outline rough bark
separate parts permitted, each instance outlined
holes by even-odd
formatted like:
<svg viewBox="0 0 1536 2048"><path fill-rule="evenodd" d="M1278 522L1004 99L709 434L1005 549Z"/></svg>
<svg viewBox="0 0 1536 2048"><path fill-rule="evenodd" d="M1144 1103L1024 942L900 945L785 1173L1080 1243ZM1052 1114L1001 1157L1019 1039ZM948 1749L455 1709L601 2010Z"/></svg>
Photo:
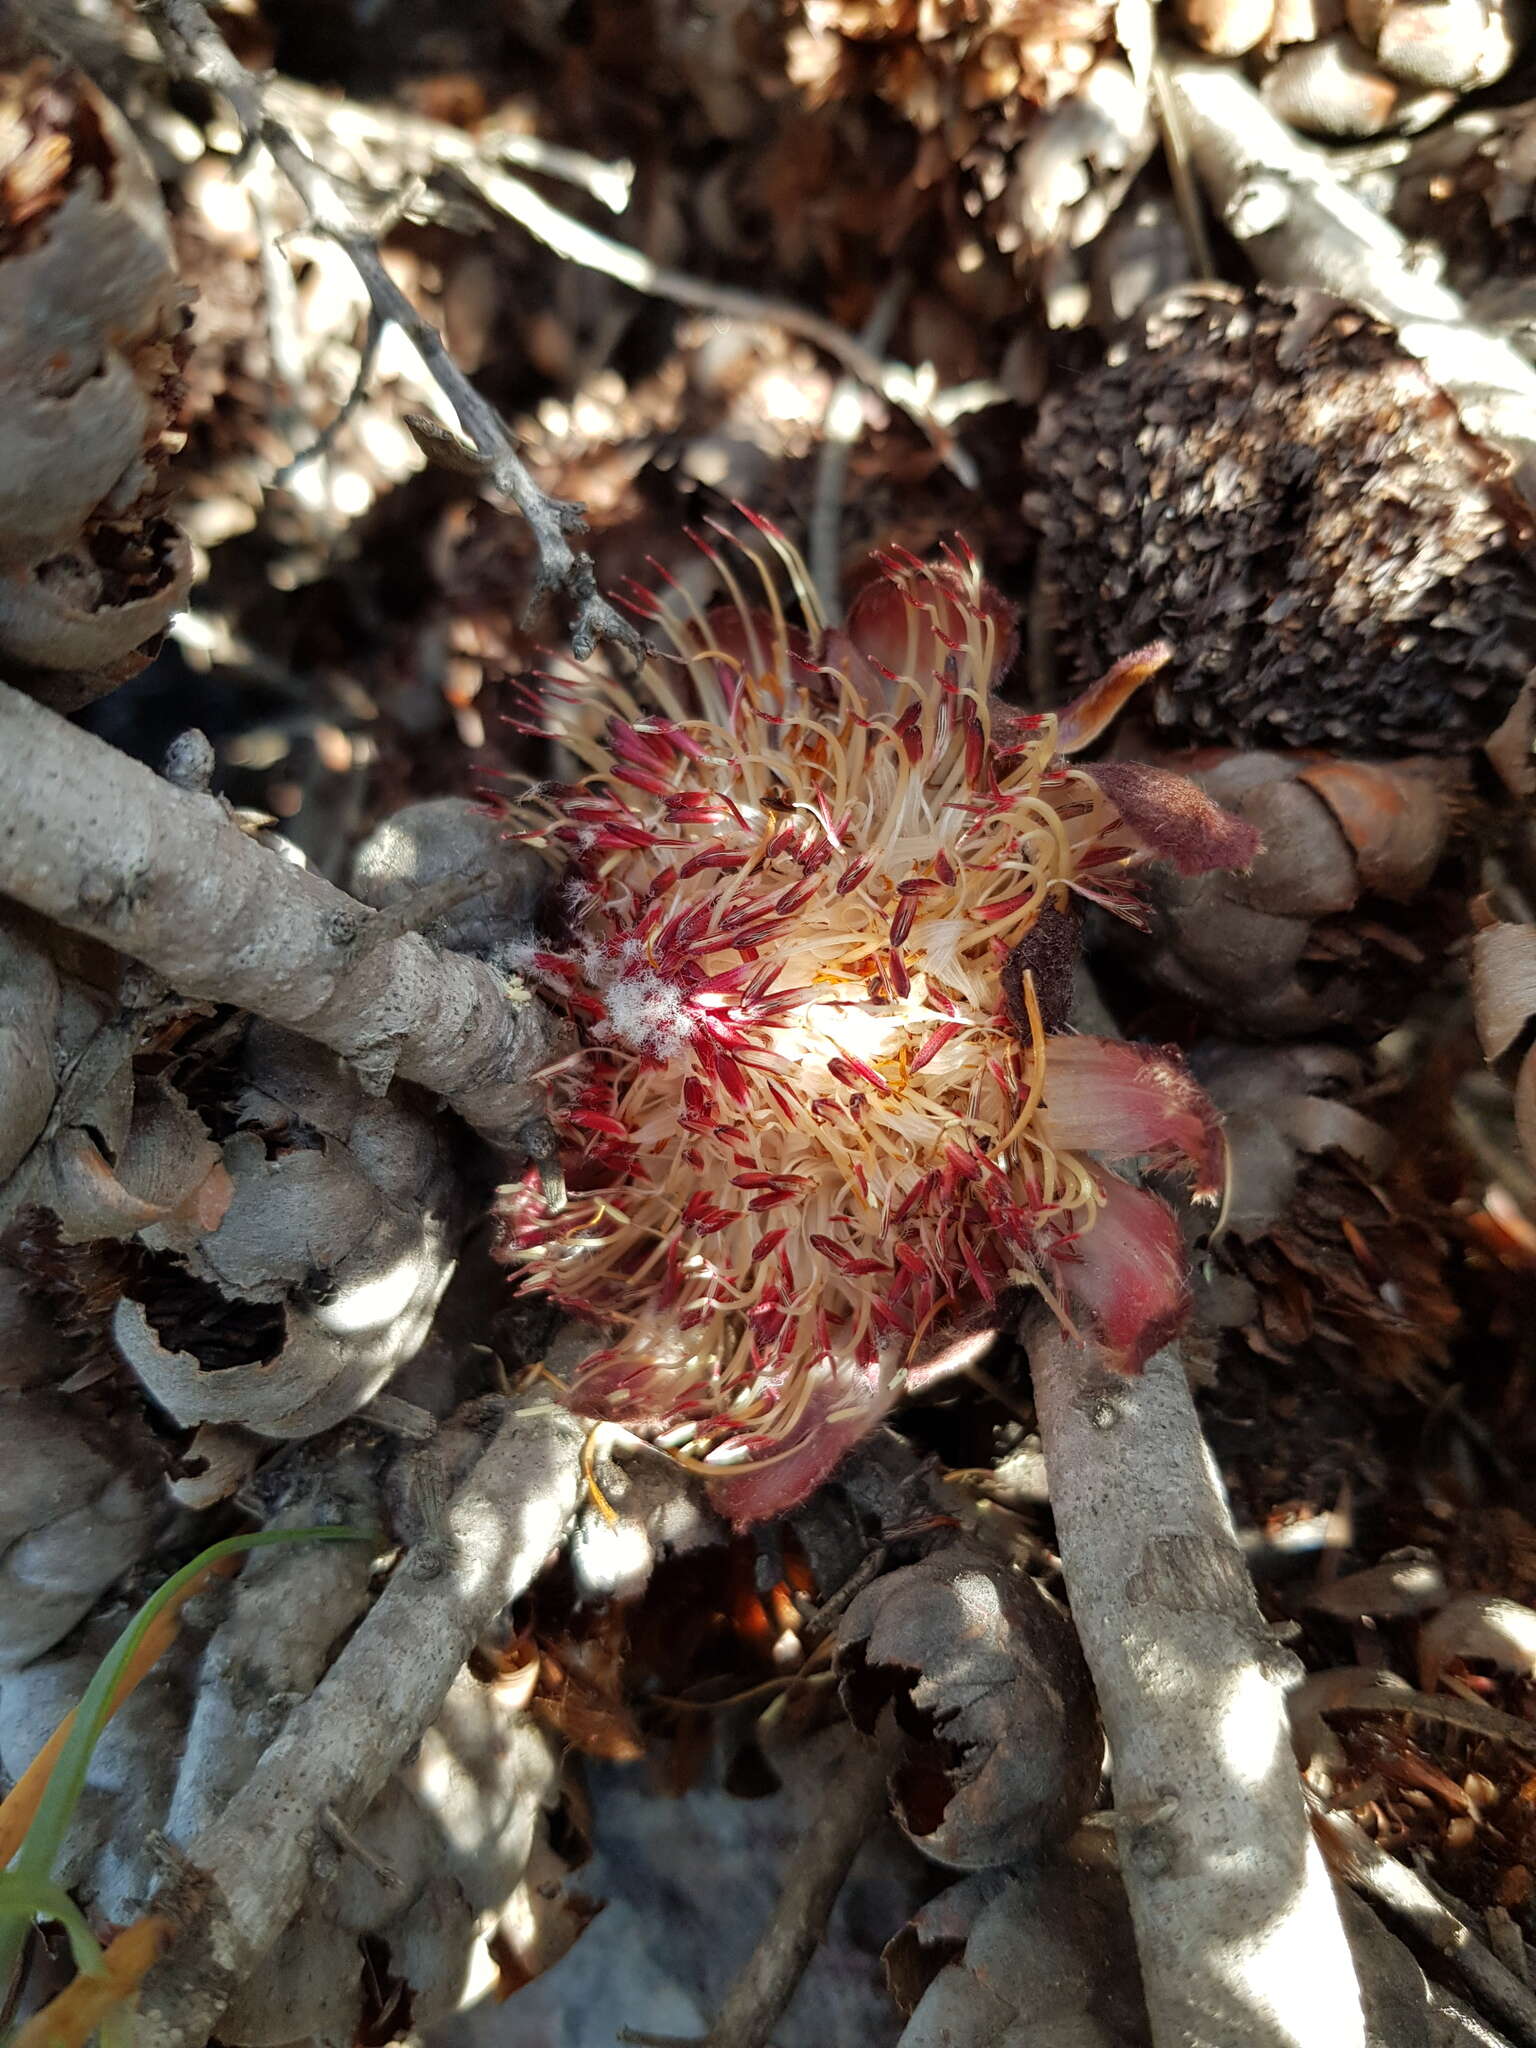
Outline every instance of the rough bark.
<svg viewBox="0 0 1536 2048"><path fill-rule="evenodd" d="M1109 1738L1122 1865L1157 2048L1358 2048L1366 2040L1358 1987L1332 1886L1310 1833L1287 1727L1283 1682L1291 1662L1264 1625L1176 1351L1161 1351L1135 1380L1103 1372L1092 1354L1051 1328L1030 1347L1038 1411L1065 1578Z"/></svg>
<svg viewBox="0 0 1536 2048"><path fill-rule="evenodd" d="M501 1424L444 1511L442 1521L405 1555L380 1597L309 1697L295 1711L221 1815L184 1845L182 1871L153 1902L177 1927L168 1954L147 1978L136 2033L136 2048L202 2048L231 1997L281 1934L302 1903L332 1813L354 1826L435 1717L477 1638L528 1584L570 1529L581 1494L581 1423L545 1403L503 1411Z"/></svg>
<svg viewBox="0 0 1536 2048"><path fill-rule="evenodd" d="M180 788L0 683L0 892L146 963L185 996L230 1004L286 1025L336 1050L355 1067L371 1092L382 1093L395 1074L438 1092L495 1144L511 1145L542 1102L532 1075L551 1050L552 1027L544 1009L482 962L441 951L413 931L370 946L373 911L244 834L215 797Z"/></svg>

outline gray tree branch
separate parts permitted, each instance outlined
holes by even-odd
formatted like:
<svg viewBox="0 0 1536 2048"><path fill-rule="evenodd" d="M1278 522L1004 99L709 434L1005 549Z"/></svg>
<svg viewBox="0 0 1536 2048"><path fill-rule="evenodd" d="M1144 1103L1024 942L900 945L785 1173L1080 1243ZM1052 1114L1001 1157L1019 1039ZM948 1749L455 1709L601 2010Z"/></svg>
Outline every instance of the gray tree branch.
<svg viewBox="0 0 1536 2048"><path fill-rule="evenodd" d="M353 1828L433 1720L476 1640L526 1587L569 1532L582 1494L580 1421L546 1403L505 1410L485 1449L445 1508L440 1530L406 1553L385 1589L312 1693L298 1707L221 1813L183 1847L184 1867L152 1903L176 1928L166 1955L146 1980L135 2032L136 2048L203 2048L229 2000L296 1913L313 1876L313 1860L336 1824Z"/></svg>
<svg viewBox="0 0 1536 2048"><path fill-rule="evenodd" d="M394 323L408 336L455 413L480 463L488 488L515 503L534 537L539 563L535 595L561 592L573 607L571 641L577 660L587 659L599 641L611 641L638 653L643 645L638 630L599 593L590 556L573 550L566 536L585 530L581 506L549 497L534 481L499 416L454 362L440 336L388 274L372 235L364 231L326 172L264 104L260 82L235 57L198 0L143 0L143 9L174 68L224 95L248 144L264 147L307 209L311 229L332 238L353 262L379 319Z"/></svg>
<svg viewBox="0 0 1536 2048"><path fill-rule="evenodd" d="M1110 1373L1052 1325L1030 1344L1036 1402L1063 1567L1074 1618L1095 1683L1110 1747L1121 1859L1156 2048L1362 2048L1366 2037L1358 1985L1331 1883L1310 1831L1289 1736L1283 1688L1288 1659L1264 1623L1176 1351L1161 1351L1136 1380Z"/></svg>
<svg viewBox="0 0 1536 2048"><path fill-rule="evenodd" d="M439 1094L497 1146L526 1149L525 1126L542 1112L542 1094L534 1075L553 1050L555 1025L543 1007L480 960L441 950L415 932L368 944L374 911L244 834L217 798L173 785L20 693L0 683L0 893L143 962L186 997L233 1005L288 1026L342 1054L377 1093L397 1074Z"/></svg>

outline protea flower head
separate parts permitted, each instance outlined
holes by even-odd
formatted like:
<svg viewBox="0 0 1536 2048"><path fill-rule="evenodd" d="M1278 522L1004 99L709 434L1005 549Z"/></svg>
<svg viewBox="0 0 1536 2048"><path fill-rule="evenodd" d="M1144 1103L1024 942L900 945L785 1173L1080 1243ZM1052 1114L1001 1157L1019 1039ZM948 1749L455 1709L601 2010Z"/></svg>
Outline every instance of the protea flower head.
<svg viewBox="0 0 1536 2048"><path fill-rule="evenodd" d="M516 806L516 828L562 872L567 938L527 957L524 971L574 1019L583 1049L558 1082L557 1121L570 1143L568 1206L549 1215L533 1179L502 1192L502 1255L524 1263L524 1282L612 1331L571 1388L572 1404L640 1429L722 1481L723 1504L742 1522L781 1511L805 1495L907 1387L922 1383L1011 1290L1031 1289L1129 1373L1177 1326L1187 1291L1181 1238L1168 1208L1112 1170L1130 1157L1188 1164L1198 1195L1217 1192L1221 1144L1213 1113L1174 1054L1066 1032L1079 906L1085 898L1133 915L1132 871L1155 852L1189 872L1252 860L1257 838L1182 780L1156 768L1070 766L1064 750L1086 742L1167 650L1134 655L1059 716L1028 717L993 700L1013 647L1013 617L964 551L935 566L887 558L841 629L824 626L798 559L773 528L752 522L779 558L806 625L787 624L779 576L747 549L763 601L750 605L726 556L714 557L732 606L703 614L676 587L646 604L652 633L673 648L628 681L588 679L562 690L561 736L588 770L575 785L537 788Z"/></svg>

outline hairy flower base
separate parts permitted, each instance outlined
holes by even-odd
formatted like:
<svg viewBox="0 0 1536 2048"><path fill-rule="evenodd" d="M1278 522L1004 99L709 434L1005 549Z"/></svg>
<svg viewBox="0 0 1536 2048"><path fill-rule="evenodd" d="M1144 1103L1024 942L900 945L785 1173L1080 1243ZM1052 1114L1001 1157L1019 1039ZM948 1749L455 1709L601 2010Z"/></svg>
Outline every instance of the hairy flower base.
<svg viewBox="0 0 1536 2048"><path fill-rule="evenodd" d="M504 1253L525 1263L525 1283L615 1332L571 1389L574 1404L641 1428L729 1483L731 1511L750 1520L800 1499L961 1329L1015 1288L1037 1289L1069 1326L1075 1313L1134 1371L1179 1316L1183 1260L1168 1210L1110 1173L1104 1161L1146 1154L1190 1160L1203 1193L1215 1189L1217 1135L1204 1099L1171 1055L1063 1035L1062 935L1075 897L1131 911L1127 874L1157 834L1129 826L1092 772L1064 761L1056 719L1023 717L991 701L1011 644L1011 622L970 559L892 563L857 603L846 634L822 629L795 556L762 527L787 564L813 638L787 626L774 579L753 556L766 601L752 610L721 563L736 609L706 617L682 603L652 601L648 618L679 658L650 661L638 685L584 680L561 732L589 772L573 786L535 790L519 805L521 833L564 871L568 941L528 956L525 972L570 1011L585 1050L562 1080L559 1119L573 1147L568 1209L549 1217L532 1182L503 1192ZM1174 854L1204 865L1254 852L1223 814L1197 804L1176 819ZM1085 732L1162 657L1109 677ZM1010 966L1020 1031L1003 997Z"/></svg>

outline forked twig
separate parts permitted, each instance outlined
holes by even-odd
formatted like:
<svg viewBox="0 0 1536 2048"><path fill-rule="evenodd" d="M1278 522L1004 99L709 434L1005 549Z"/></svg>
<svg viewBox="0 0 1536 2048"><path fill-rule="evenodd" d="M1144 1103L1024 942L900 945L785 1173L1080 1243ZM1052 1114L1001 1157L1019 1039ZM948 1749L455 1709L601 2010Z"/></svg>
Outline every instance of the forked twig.
<svg viewBox="0 0 1536 2048"><path fill-rule="evenodd" d="M533 597L560 592L572 606L571 641L577 660L587 659L599 642L609 641L640 655L644 642L634 626L599 593L591 557L573 549L567 536L585 531L582 506L547 495L535 482L498 415L453 360L436 328L419 312L387 272L372 234L364 231L332 179L265 105L260 82L233 55L199 0L142 0L142 5L173 67L224 96L248 145L264 147L307 209L309 229L335 241L352 261L379 319L397 325L415 347L435 383L454 410L489 490L514 502L533 535L539 560Z"/></svg>

